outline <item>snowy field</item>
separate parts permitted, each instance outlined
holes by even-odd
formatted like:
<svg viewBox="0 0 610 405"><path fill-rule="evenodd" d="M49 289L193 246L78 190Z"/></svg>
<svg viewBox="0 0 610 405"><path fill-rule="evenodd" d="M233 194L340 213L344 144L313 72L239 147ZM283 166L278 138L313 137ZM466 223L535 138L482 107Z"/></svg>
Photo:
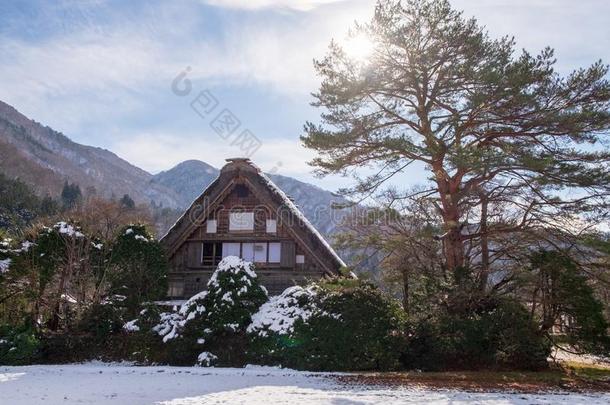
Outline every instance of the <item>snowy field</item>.
<svg viewBox="0 0 610 405"><path fill-rule="evenodd" d="M477 403L488 404L610 404L610 394L534 394L472 393L457 391L437 391L409 388L386 388L345 386L337 383L328 375L264 368L228 369L215 368L140 367L92 363L80 365L35 366L12 367L0 366L0 405L40 404L125 404L132 405L145 404L184 405L217 404L328 404L339 405L390 404L407 404L424 403L428 405Z"/></svg>

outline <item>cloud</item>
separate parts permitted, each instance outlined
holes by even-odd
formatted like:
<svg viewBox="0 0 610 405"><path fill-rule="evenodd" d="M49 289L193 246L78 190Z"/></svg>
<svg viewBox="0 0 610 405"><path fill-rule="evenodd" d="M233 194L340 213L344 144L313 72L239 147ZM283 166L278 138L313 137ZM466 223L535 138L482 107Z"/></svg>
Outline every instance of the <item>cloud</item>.
<svg viewBox="0 0 610 405"><path fill-rule="evenodd" d="M306 115L293 112L308 110L306 101L319 84L311 60L322 57L331 38L341 40L354 20L366 21L373 12L373 2L362 0L200 0L196 2L151 2L145 7L99 1L84 3L65 2L60 7L40 3L35 12L20 17L0 15L0 98L36 120L62 131L77 141L106 147L152 171L164 170L185 159L198 158L219 166L236 151L213 135L197 138L196 120L191 121L168 88L174 77L187 66L192 66L191 78L198 89L213 88L222 94L231 94L221 101L232 108L239 101L232 97L241 92L255 94L273 112L248 123L250 127L264 127L271 114L274 120L293 119L278 116L284 107L300 120ZM515 33L519 44L534 51L547 44L558 47L559 61L571 69L609 53L604 41L591 41L590 38L607 38L610 29L603 19L609 7L590 0L583 0L575 10L572 3L546 0L533 4L525 0L489 2L484 0L455 0L456 7L466 9L466 15L475 15L492 30L492 36ZM283 167L278 172L290 175L309 176L310 168L304 164L312 154L299 146L295 131L286 131L295 134L293 139L269 138L254 158L265 170L271 170L282 159ZM132 135L118 138L119 133Z"/></svg>
<svg viewBox="0 0 610 405"><path fill-rule="evenodd" d="M356 1L361 7L353 7L347 15L342 8L308 12L296 19L279 19L270 24L266 18L222 19L214 32L204 27L210 22L204 12L190 4L187 10L164 4L152 6L135 17L130 14L108 17L98 21L91 17L98 15L97 2L74 17L81 22L72 24L69 30L37 40L0 36L0 99L14 105L30 116L68 134L82 134L94 122L117 122L131 114L141 114L151 99L166 91L171 80L186 66L193 66L192 78L208 85L259 87L280 94L303 99L317 88L318 82L311 60L323 55L331 38L343 36L353 20L372 11ZM324 0L287 2L269 0L248 2L254 8L291 3L298 8L329 2ZM87 16L85 23L80 20L80 14ZM237 5L238 1L228 2Z"/></svg>
<svg viewBox="0 0 610 405"><path fill-rule="evenodd" d="M243 156L243 152L236 146L214 134L205 135L144 132L133 134L116 141L113 149L118 155L139 167L154 173L168 169L187 159L198 159L217 167L223 167L226 158ZM305 163L313 157L313 151L304 148L297 140L278 138L262 139L262 145L250 158L266 172L272 171L279 174L304 178L313 169Z"/></svg>
<svg viewBox="0 0 610 405"><path fill-rule="evenodd" d="M308 11L323 5L345 1L346 0L202 0L207 4L215 6L251 10L268 8L289 9L299 11Z"/></svg>
<svg viewBox="0 0 610 405"><path fill-rule="evenodd" d="M238 85L256 85L268 88L281 95L306 96L318 88L319 80L313 66L313 59L322 57L327 51L328 46L332 38L342 40L355 20L363 21L369 19L373 11L370 4L359 1L352 1L349 14L341 5L330 9L318 10L303 15L296 19L290 18L275 20L271 23L265 18L248 19L244 21L227 21L223 28L222 40L194 44L187 54L197 57L191 60L194 75L204 80L209 79L225 80ZM270 2L275 4L283 2Z"/></svg>
<svg viewBox="0 0 610 405"><path fill-rule="evenodd" d="M21 40L5 39L0 41L0 74L1 79L0 98L16 106L31 117L69 133L83 130L80 123L97 118L104 120L137 110L141 104L140 96L159 75L168 75L172 69L168 66L160 67L155 61L162 52L156 44L143 38L107 38L102 42L98 36L85 37L68 37L40 43L29 43ZM160 72L164 68L168 68L168 72Z"/></svg>

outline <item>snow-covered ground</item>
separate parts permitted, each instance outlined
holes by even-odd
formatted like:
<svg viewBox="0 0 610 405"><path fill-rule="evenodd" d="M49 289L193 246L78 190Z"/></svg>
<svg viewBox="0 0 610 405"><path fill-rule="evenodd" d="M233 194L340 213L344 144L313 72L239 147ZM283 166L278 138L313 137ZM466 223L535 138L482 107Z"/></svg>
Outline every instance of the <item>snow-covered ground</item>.
<svg viewBox="0 0 610 405"><path fill-rule="evenodd" d="M560 349L554 348L551 356L548 360L557 360L561 362L574 362L582 364L610 367L610 357L603 357L594 355L578 354L571 353Z"/></svg>
<svg viewBox="0 0 610 405"><path fill-rule="evenodd" d="M451 390L439 391L410 388L359 387L340 385L328 375L258 367L242 369L162 367L139 367L113 364L91 363L78 365L64 365L12 367L0 366L0 405L41 404L47 405L60 404L158 404L171 405L186 404L190 405L211 404L331 404L335 405L394 404L407 404L424 403L428 405L474 403L497 404L610 404L610 394L535 394L471 393Z"/></svg>

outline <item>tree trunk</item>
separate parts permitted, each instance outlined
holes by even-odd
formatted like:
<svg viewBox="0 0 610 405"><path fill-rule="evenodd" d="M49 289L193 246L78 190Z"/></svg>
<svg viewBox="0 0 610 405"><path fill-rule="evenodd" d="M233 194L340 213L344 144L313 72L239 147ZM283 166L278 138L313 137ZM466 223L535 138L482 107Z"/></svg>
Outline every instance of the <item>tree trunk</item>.
<svg viewBox="0 0 610 405"><path fill-rule="evenodd" d="M60 318L62 297L65 292L69 277L73 274L76 257L75 251L76 249L74 240L71 240L69 246L66 241L66 262L61 265L61 271L58 286L58 290L55 303L54 303L52 315L48 325L50 330L57 331L59 327L61 318Z"/></svg>
<svg viewBox="0 0 610 405"><path fill-rule="evenodd" d="M404 311L408 316L409 312L409 279L409 271L405 269L404 268L402 272L403 286L403 303L402 301Z"/></svg>
<svg viewBox="0 0 610 405"><path fill-rule="evenodd" d="M449 180L442 166L442 160L438 159L432 165L433 169L442 207L441 211L445 233L443 237L443 247L447 268L450 271L455 274L456 270L464 266L464 258L465 254L463 240L461 233L460 218L460 213L457 195L459 191L459 183L458 179L453 179Z"/></svg>
<svg viewBox="0 0 610 405"><path fill-rule="evenodd" d="M481 213L480 230L481 236L480 240L481 246L481 267L479 285L480 291L483 292L487 287L490 269L489 268L489 251L487 229L488 201L487 194L481 193Z"/></svg>

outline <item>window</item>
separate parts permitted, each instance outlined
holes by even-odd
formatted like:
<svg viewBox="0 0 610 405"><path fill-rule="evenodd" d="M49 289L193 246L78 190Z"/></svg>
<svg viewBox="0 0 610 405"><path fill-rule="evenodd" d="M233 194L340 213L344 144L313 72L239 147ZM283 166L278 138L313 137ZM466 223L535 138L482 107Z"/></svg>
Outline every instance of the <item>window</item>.
<svg viewBox="0 0 610 405"><path fill-rule="evenodd" d="M216 233L217 231L217 221L212 219L213 220L207 220L206 225L206 232L209 233Z"/></svg>
<svg viewBox="0 0 610 405"><path fill-rule="evenodd" d="M232 212L229 216L229 231L254 231L254 212Z"/></svg>
<svg viewBox="0 0 610 405"><path fill-rule="evenodd" d="M170 281L168 287L168 297L180 297L183 295L184 291L184 282L180 281Z"/></svg>
<svg viewBox="0 0 610 405"><path fill-rule="evenodd" d="M263 263L267 262L267 243L255 243L254 246L254 262Z"/></svg>
<svg viewBox="0 0 610 405"><path fill-rule="evenodd" d="M281 243L277 242L224 242L222 243L204 243L204 264L209 265L212 263L211 258L206 260L205 258L209 256L212 248L207 246L210 245L215 249L214 264L217 265L221 259L218 252L222 252L222 258L229 256L236 256L250 262L261 263L280 263L281 255Z"/></svg>
<svg viewBox="0 0 610 405"><path fill-rule="evenodd" d="M296 255L296 263L299 264L304 264L305 260L305 256L303 255Z"/></svg>
<svg viewBox="0 0 610 405"><path fill-rule="evenodd" d="M266 222L266 232L269 233L275 234L277 231L277 223L275 219L267 219Z"/></svg>
<svg viewBox="0 0 610 405"><path fill-rule="evenodd" d="M240 257L240 243L222 243L222 257L224 258L230 256L235 256Z"/></svg>
<svg viewBox="0 0 610 405"><path fill-rule="evenodd" d="M202 254L201 263L205 266L217 266L222 258L222 243L203 243L202 250Z"/></svg>
<svg viewBox="0 0 610 405"><path fill-rule="evenodd" d="M269 243L269 253L268 262L271 263L280 263L281 255L281 243L274 242L270 242L272 243Z"/></svg>
<svg viewBox="0 0 610 405"><path fill-rule="evenodd" d="M254 262L255 260L254 255L255 257L255 252L254 247L255 247L254 243L243 243L242 246L242 259L243 259L250 262Z"/></svg>

